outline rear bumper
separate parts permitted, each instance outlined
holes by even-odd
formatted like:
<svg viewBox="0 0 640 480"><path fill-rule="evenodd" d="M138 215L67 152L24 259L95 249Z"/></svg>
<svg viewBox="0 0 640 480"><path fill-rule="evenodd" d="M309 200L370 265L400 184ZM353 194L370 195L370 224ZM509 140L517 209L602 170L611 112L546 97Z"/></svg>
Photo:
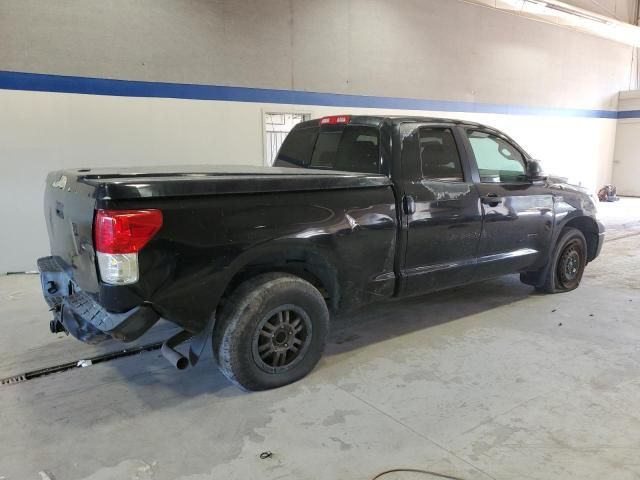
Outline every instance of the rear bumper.
<svg viewBox="0 0 640 480"><path fill-rule="evenodd" d="M54 322L58 322L63 325L65 330L81 341L92 343L96 343L110 337L125 341L132 341L139 337L158 321L159 316L150 305L141 305L122 313L115 313L107 311L90 295L80 290L71 276L60 261L55 257L43 257L38 260L43 295L54 316Z"/></svg>

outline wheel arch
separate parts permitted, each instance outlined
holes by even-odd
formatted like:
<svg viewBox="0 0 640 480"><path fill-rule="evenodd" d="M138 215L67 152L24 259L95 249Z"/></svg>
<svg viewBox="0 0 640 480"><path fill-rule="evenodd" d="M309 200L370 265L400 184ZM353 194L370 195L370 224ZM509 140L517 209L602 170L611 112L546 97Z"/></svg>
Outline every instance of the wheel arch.
<svg viewBox="0 0 640 480"><path fill-rule="evenodd" d="M578 229L584 236L587 243L587 261L592 261L597 255L599 229L597 223L593 218L586 216L579 216L570 219L566 223L562 225L563 229L569 227Z"/></svg>
<svg viewBox="0 0 640 480"><path fill-rule="evenodd" d="M295 275L309 282L320 291L332 310L337 310L340 303L340 285L338 271L334 263L321 251L296 245L279 245L256 250L245 256L241 261L237 261L222 293L220 304L242 283L258 275L273 272L280 272Z"/></svg>

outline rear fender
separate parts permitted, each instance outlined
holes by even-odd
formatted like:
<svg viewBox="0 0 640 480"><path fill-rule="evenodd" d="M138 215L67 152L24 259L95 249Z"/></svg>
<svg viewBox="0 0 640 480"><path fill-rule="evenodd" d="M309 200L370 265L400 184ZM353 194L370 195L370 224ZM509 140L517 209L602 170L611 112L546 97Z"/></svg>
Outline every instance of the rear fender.
<svg viewBox="0 0 640 480"><path fill-rule="evenodd" d="M335 266L340 264L334 251L315 246L310 246L308 242L286 240L272 243L262 246L255 247L239 256L227 269L228 275L219 293L218 301L232 291L241 283L249 278L261 273L272 271L280 271L295 274L304 278L322 291L328 298L332 307L337 309L340 302L340 286L342 282L341 273Z"/></svg>

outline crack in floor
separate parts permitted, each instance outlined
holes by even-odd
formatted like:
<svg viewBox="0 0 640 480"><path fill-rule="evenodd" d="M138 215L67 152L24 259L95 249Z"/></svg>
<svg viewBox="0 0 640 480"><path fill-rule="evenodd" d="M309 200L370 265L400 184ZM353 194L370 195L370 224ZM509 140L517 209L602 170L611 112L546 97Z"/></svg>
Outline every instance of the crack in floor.
<svg viewBox="0 0 640 480"><path fill-rule="evenodd" d="M454 457L460 461L468 465L476 471L479 472L493 480L497 480L496 478L487 472L473 464L473 463L455 453L431 438L414 429L403 422L362 398L347 390L338 385L338 388L369 407L374 410L393 421L395 423L410 431L422 439L431 443L448 454Z"/></svg>

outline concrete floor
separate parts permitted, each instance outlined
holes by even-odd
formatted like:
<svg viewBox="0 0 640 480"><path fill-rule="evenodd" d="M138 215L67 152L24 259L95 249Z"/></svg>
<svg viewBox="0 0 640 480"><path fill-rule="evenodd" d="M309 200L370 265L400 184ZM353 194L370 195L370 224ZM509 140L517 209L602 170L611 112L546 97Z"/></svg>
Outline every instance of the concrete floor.
<svg viewBox="0 0 640 480"><path fill-rule="evenodd" d="M572 293L550 296L538 295L513 276L408 301L379 305L337 320L325 358L309 377L294 385L273 391L247 394L234 387L215 369L210 356L193 369L178 373L155 352L0 387L0 480L134 480L285 479L369 480L377 473L393 467L425 468L465 479L640 479L640 262L640 200L625 199L601 208L612 231L601 258L588 267L582 286ZM0 277L0 377L93 355L118 345L86 346L66 336L48 334L48 312L40 296L37 276ZM406 473L385 475L385 480L436 478ZM261 461L260 452L272 451L273 457Z"/></svg>

